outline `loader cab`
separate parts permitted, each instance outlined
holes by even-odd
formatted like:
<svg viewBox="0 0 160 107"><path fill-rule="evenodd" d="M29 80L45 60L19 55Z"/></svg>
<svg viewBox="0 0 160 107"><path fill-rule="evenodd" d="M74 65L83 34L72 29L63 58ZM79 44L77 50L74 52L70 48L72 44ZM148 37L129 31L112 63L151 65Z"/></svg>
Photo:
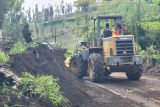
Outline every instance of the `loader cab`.
<svg viewBox="0 0 160 107"><path fill-rule="evenodd" d="M122 29L123 23L122 25L123 20L122 16L97 16L94 20L94 41L95 41L94 45L98 47L102 46L101 45L102 36L101 29L104 29L105 28L105 24L103 23L107 23L111 21L112 21L112 25L110 29L111 29L112 33L111 37L112 36L113 37L114 36L118 36L116 35L115 34L115 29L118 29L117 26L118 23L120 27L121 25L120 31L120 35L123 35L123 27ZM102 25L104 26L101 26Z"/></svg>

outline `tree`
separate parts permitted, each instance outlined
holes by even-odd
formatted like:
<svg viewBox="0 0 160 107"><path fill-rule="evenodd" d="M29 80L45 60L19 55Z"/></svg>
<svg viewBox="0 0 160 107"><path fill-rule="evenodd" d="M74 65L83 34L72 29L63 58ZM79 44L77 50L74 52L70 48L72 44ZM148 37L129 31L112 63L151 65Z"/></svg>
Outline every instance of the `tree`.
<svg viewBox="0 0 160 107"><path fill-rule="evenodd" d="M45 8L44 19L44 21L48 21L49 19L49 8Z"/></svg>
<svg viewBox="0 0 160 107"><path fill-rule="evenodd" d="M35 20L33 21L37 22L40 22L40 16L39 7L37 3L35 6L35 13L34 11L35 15Z"/></svg>
<svg viewBox="0 0 160 107"><path fill-rule="evenodd" d="M88 13L89 5L91 2L95 2L95 0L78 0L74 1L75 6L79 8L81 9L79 10L83 10L81 11L86 13L87 11Z"/></svg>
<svg viewBox="0 0 160 107"><path fill-rule="evenodd" d="M0 0L0 39L2 36L2 26L5 15L8 11L13 10L18 11L21 7L23 0Z"/></svg>
<svg viewBox="0 0 160 107"><path fill-rule="evenodd" d="M28 21L31 22L32 20L31 13L31 9L30 6L27 12Z"/></svg>
<svg viewBox="0 0 160 107"><path fill-rule="evenodd" d="M64 16L64 12L65 6L64 5L64 1L62 0L60 4L61 12Z"/></svg>
<svg viewBox="0 0 160 107"><path fill-rule="evenodd" d="M82 28L82 32L85 38L87 37L88 40L89 38L89 20L90 16L89 9L91 4L95 2L95 0L76 0L75 2L74 0L74 5L77 7L81 14L82 12L83 15L81 17L82 20L84 20L84 24L82 25L83 27Z"/></svg>
<svg viewBox="0 0 160 107"><path fill-rule="evenodd" d="M54 15L53 10L53 6L51 5L50 4L49 11L50 20L52 20Z"/></svg>
<svg viewBox="0 0 160 107"><path fill-rule="evenodd" d="M29 24L27 22L24 26L22 31L23 35L24 38L27 43L28 43L32 42L31 33L29 30Z"/></svg>
<svg viewBox="0 0 160 107"><path fill-rule="evenodd" d="M23 40L22 33L23 24L27 22L27 19L22 12L17 12L19 13L15 12L9 12L9 13L5 15L5 17L3 21L3 35L5 38L9 38L15 41L19 40Z"/></svg>

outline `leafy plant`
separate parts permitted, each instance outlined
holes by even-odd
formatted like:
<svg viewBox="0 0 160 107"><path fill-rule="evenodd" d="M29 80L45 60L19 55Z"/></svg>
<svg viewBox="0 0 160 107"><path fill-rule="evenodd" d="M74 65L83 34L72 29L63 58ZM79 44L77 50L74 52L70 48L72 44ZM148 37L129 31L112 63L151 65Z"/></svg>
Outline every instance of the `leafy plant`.
<svg viewBox="0 0 160 107"><path fill-rule="evenodd" d="M12 54L18 54L24 52L27 48L27 46L23 43L19 41L20 42L16 42L13 47L13 49L12 47L9 53Z"/></svg>
<svg viewBox="0 0 160 107"><path fill-rule="evenodd" d="M154 56L157 61L158 61L159 64L160 62L160 53Z"/></svg>
<svg viewBox="0 0 160 107"><path fill-rule="evenodd" d="M53 103L55 105L62 105L67 103L68 101L68 99L63 96L61 91L60 88L60 87L57 82L57 78L56 80L53 76L48 76L42 75L34 76L28 73L24 73L22 77L21 78L21 84L23 88L22 87L22 92L27 95L30 96L34 95L38 95L41 98L47 99Z"/></svg>
<svg viewBox="0 0 160 107"><path fill-rule="evenodd" d="M66 59L67 58L71 58L73 56L74 52L74 51L75 50L72 49L68 50L65 54Z"/></svg>
<svg viewBox="0 0 160 107"><path fill-rule="evenodd" d="M139 52L142 56L144 56L145 59L147 64L150 64L152 62L153 58L157 60L155 61L158 61L160 64L160 53L156 48L156 46L152 45L151 46L146 49L147 50L141 50L143 51Z"/></svg>
<svg viewBox="0 0 160 107"><path fill-rule="evenodd" d="M7 64L7 63L9 59L9 55L2 51L0 51L0 65L4 65Z"/></svg>

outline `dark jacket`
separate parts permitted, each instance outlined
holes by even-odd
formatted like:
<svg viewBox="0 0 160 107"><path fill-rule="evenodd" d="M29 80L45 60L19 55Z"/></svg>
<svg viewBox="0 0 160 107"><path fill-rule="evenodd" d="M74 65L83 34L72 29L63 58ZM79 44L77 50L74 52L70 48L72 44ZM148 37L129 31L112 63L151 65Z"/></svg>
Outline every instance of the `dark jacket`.
<svg viewBox="0 0 160 107"><path fill-rule="evenodd" d="M103 31L104 37L103 35L104 38L109 37L113 36L112 35L112 31L108 28L104 29L104 33Z"/></svg>

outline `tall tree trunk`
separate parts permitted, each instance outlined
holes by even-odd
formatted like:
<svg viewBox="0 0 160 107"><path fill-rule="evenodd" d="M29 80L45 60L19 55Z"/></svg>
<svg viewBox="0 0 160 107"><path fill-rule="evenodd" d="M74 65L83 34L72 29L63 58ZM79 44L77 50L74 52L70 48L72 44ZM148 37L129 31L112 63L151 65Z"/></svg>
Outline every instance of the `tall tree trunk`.
<svg viewBox="0 0 160 107"><path fill-rule="evenodd" d="M2 26L3 16L0 15L0 45L2 42Z"/></svg>

